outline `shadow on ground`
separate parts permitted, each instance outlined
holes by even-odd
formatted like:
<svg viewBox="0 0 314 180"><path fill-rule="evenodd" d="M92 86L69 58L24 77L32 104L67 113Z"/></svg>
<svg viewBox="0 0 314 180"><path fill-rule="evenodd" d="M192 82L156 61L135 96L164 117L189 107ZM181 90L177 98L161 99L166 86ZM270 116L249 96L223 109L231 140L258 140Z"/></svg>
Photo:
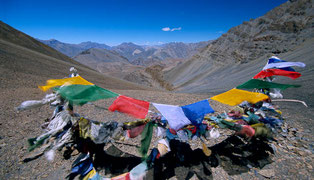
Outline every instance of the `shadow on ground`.
<svg viewBox="0 0 314 180"><path fill-rule="evenodd" d="M222 142L211 147L210 148L212 152L211 156L207 157L201 149L192 150L188 144L175 140L170 140L170 147L172 151L154 161L151 165L146 177L146 179L168 179L175 176L181 179L189 179L195 175L200 179L213 179L211 167L216 167L219 165L230 175L240 174L249 171L251 167L261 168L272 162L270 155L274 153L272 148L269 145L265 139L252 138L249 142L237 136L230 136ZM112 145L105 151L103 151L104 147L103 145L96 145L91 142L87 142L91 152L95 154L94 165L98 171L104 170L106 175L114 176L122 174L129 171L141 162L141 158L124 152Z"/></svg>

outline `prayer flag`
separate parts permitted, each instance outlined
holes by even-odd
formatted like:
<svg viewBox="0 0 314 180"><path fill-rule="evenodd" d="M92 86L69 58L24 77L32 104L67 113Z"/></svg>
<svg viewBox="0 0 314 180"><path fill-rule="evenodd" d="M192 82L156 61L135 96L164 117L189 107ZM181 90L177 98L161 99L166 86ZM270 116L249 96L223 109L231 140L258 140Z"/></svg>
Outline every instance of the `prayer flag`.
<svg viewBox="0 0 314 180"><path fill-rule="evenodd" d="M203 152L206 156L210 156L212 152L211 152L210 148L209 150L208 148L204 142L202 144L202 148Z"/></svg>
<svg viewBox="0 0 314 180"><path fill-rule="evenodd" d="M80 76L78 76L74 77L61 79L51 79L46 81L46 85L44 86L38 86L42 91L46 91L50 89L51 88L58 86L67 85L75 85L73 84L80 85L94 85L94 84L86 80Z"/></svg>
<svg viewBox="0 0 314 180"><path fill-rule="evenodd" d="M301 76L301 74L297 72L293 71L289 71L280 69L265 69L267 70L263 70L253 77L254 79L263 78L264 78L276 75L280 76L284 76L288 77L292 79L295 79Z"/></svg>
<svg viewBox="0 0 314 180"><path fill-rule="evenodd" d="M275 56L272 56L268 61L266 65L264 66L263 70L268 69L278 68L289 71L296 71L290 66L305 67L305 64L301 62L289 62L282 60Z"/></svg>
<svg viewBox="0 0 314 180"><path fill-rule="evenodd" d="M119 94L113 92L106 89L104 89L95 85L71 85L67 86L62 86L54 89L63 97L63 98L73 102L73 103L78 105L82 105L88 102L95 101L102 99L106 99L115 97L119 95Z"/></svg>
<svg viewBox="0 0 314 180"><path fill-rule="evenodd" d="M250 137L254 136L255 132L255 131L251 126L247 125L243 125L241 130L236 133L236 134L246 136L246 137Z"/></svg>
<svg viewBox="0 0 314 180"><path fill-rule="evenodd" d="M201 123L203 119L206 114L213 113L214 111L211 107L208 101L209 100L204 100L188 105L182 106L178 106L162 104L153 103L153 104L157 109L167 120L171 129L177 130L184 126L192 123L196 125Z"/></svg>
<svg viewBox="0 0 314 180"><path fill-rule="evenodd" d="M127 130L127 134L129 138L134 138L136 137L143 132L144 129L146 124L144 124L139 126L138 126L131 129Z"/></svg>
<svg viewBox="0 0 314 180"><path fill-rule="evenodd" d="M105 179L103 178L96 172L95 168L94 167L86 176L83 176L85 177L81 180L96 180Z"/></svg>
<svg viewBox="0 0 314 180"><path fill-rule="evenodd" d="M130 173L128 172L126 173L125 173L115 177L112 177L111 180L130 180Z"/></svg>
<svg viewBox="0 0 314 180"><path fill-rule="evenodd" d="M89 138L96 144L102 144L106 143L112 138L114 138L115 134L119 132L120 130L118 126L118 123L114 121L100 122L89 120L82 117L81 117L78 122L79 128L79 137L85 139Z"/></svg>
<svg viewBox="0 0 314 180"><path fill-rule="evenodd" d="M171 128L175 130L177 130L181 128L186 125L191 124L191 122L186 116L181 107L172 105L161 104L153 103L153 104L156 108L166 119L167 120L170 127Z"/></svg>
<svg viewBox="0 0 314 180"><path fill-rule="evenodd" d="M147 179L145 178L144 178L147 172L148 168L146 161L143 161L143 162L133 168L130 172L130 179L134 180L138 180Z"/></svg>
<svg viewBox="0 0 314 180"><path fill-rule="evenodd" d="M209 100L203 100L192 104L183 106L181 107L186 117L194 124L199 124L198 120L202 120L199 122L201 123L203 119L206 114L213 113L214 111L211 107L208 101Z"/></svg>
<svg viewBox="0 0 314 180"><path fill-rule="evenodd" d="M73 162L72 167L71 174L69 174L68 178L70 179L74 179L79 173L81 176L82 177L92 177L96 173L93 166L92 160L89 154L81 153L78 158Z"/></svg>
<svg viewBox="0 0 314 180"><path fill-rule="evenodd" d="M154 126L152 121L151 121L147 123L141 135L141 148L140 146L139 151L143 158L146 158L147 157L147 153L151 142L153 131L153 126Z"/></svg>
<svg viewBox="0 0 314 180"><path fill-rule="evenodd" d="M284 68L294 66L301 67L305 67L305 64L301 62L281 62L279 63L275 63L267 64L263 69L263 70L267 69L276 68Z"/></svg>
<svg viewBox="0 0 314 180"><path fill-rule="evenodd" d="M272 56L268 61L267 65L268 64L282 62L287 62L287 61L279 59L278 57L274 56ZM283 68L278 68L280 69L288 71L296 71L291 67L287 67Z"/></svg>
<svg viewBox="0 0 314 180"><path fill-rule="evenodd" d="M113 102L113 103L109 108L110 111L117 111L128 114L136 118L143 119L145 118L148 112L149 108L149 102L144 101L121 95Z"/></svg>
<svg viewBox="0 0 314 180"><path fill-rule="evenodd" d="M219 102L233 106L237 105L243 102L243 101L247 101L250 103L254 104L260 101L261 101L265 100L269 98L267 95L261 93L251 92L243 90L236 89L232 89L228 91L210 98L213 100L215 100Z"/></svg>
<svg viewBox="0 0 314 180"><path fill-rule="evenodd" d="M150 119L142 119L140 120L128 122L124 122L123 124L123 128L128 130L133 128L136 127L143 125L144 125L150 121Z"/></svg>
<svg viewBox="0 0 314 180"><path fill-rule="evenodd" d="M296 85L282 84L270 82L256 79L252 79L248 81L236 87L236 88L241 89L254 89L254 88L258 89L269 88L273 88L282 89L282 90L286 89L290 87L300 87L300 85Z"/></svg>

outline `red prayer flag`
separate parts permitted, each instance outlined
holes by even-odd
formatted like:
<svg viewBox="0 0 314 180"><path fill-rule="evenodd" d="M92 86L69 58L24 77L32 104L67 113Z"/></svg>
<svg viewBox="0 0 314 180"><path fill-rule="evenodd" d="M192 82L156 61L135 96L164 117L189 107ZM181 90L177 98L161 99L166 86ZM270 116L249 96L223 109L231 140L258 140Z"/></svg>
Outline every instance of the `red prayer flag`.
<svg viewBox="0 0 314 180"><path fill-rule="evenodd" d="M265 69L267 70L263 70L253 77L253 79L264 78L276 75L280 76L284 76L288 77L292 79L295 79L301 76L302 75L298 72L290 71L279 69Z"/></svg>
<svg viewBox="0 0 314 180"><path fill-rule="evenodd" d="M255 128L254 130L251 126L247 125L243 125L241 130L235 134L242 135L249 137L253 137L255 133Z"/></svg>
<svg viewBox="0 0 314 180"><path fill-rule="evenodd" d="M112 177L111 180L130 180L130 173L128 172L126 173L125 173L115 177Z"/></svg>
<svg viewBox="0 0 314 180"><path fill-rule="evenodd" d="M134 138L141 134L143 131L146 125L147 124L142 124L144 125L141 125L137 127L135 127L129 130L127 130L127 134L129 138Z"/></svg>
<svg viewBox="0 0 314 180"><path fill-rule="evenodd" d="M149 106L150 103L148 102L136 99L122 95L120 95L113 103L109 108L110 111L117 111L128 114L136 118L143 119L145 118L148 112Z"/></svg>

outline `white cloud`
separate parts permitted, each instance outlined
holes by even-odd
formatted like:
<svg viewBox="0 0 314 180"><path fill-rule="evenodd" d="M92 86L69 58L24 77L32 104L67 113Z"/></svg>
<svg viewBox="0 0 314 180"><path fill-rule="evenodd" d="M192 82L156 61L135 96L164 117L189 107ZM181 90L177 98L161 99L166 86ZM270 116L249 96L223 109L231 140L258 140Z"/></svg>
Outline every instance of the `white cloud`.
<svg viewBox="0 0 314 180"><path fill-rule="evenodd" d="M172 28L171 31L175 31L178 30L179 31L183 28L179 27L177 28Z"/></svg>
<svg viewBox="0 0 314 180"><path fill-rule="evenodd" d="M225 33L223 32L225 31L219 31L216 33L221 34Z"/></svg>
<svg viewBox="0 0 314 180"><path fill-rule="evenodd" d="M162 31L168 31L172 30L168 27L164 27L163 29L162 27Z"/></svg>
<svg viewBox="0 0 314 180"><path fill-rule="evenodd" d="M163 29L162 27L162 31L172 31L170 32L175 31L179 31L183 28L180 27L176 28L172 28L172 29L168 27L164 27Z"/></svg>

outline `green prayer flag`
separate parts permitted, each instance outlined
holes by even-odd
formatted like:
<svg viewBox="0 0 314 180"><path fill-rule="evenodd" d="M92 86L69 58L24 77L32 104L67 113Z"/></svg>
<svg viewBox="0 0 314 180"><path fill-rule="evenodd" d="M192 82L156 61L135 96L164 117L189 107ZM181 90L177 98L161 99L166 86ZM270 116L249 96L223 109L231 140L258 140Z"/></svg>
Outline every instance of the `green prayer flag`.
<svg viewBox="0 0 314 180"><path fill-rule="evenodd" d="M153 126L154 126L152 122L153 121L151 121L147 123L141 135L141 148L140 146L139 151L143 158L146 159L148 150L151 142L153 131Z"/></svg>
<svg viewBox="0 0 314 180"><path fill-rule="evenodd" d="M49 136L50 135L47 135L41 138L42 139L37 140L37 137L28 139L29 148L28 149L29 152L33 151L34 149L42 145L44 142Z"/></svg>
<svg viewBox="0 0 314 180"><path fill-rule="evenodd" d="M301 85L298 85L282 84L270 82L265 81L257 79L252 79L236 87L238 89L252 89L257 88L255 89L272 88L276 88L284 90L290 87L301 87Z"/></svg>
<svg viewBox="0 0 314 180"><path fill-rule="evenodd" d="M102 99L112 98L118 96L119 94L113 92L95 85L70 85L66 86L62 86L54 89L64 98L72 102L77 105L82 105L88 102L95 101Z"/></svg>

